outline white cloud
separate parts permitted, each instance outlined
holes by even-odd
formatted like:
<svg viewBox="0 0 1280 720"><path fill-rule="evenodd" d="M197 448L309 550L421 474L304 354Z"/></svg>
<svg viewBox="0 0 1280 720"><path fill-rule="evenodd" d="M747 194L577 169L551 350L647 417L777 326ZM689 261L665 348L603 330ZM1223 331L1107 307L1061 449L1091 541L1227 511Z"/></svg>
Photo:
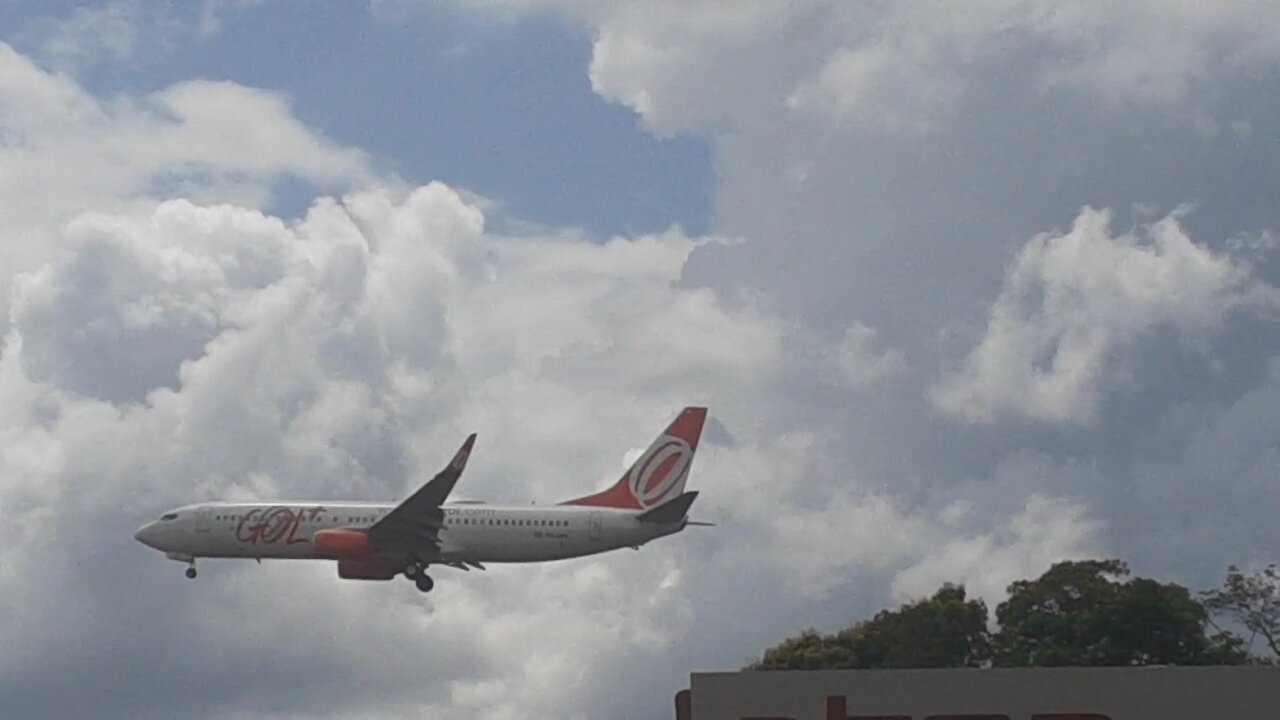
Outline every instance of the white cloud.
<svg viewBox="0 0 1280 720"><path fill-rule="evenodd" d="M930 396L939 411L974 420L989 420L998 413L1011 412L1042 420L1082 423L1094 418L1101 393L1115 385L1127 350L1160 328L1169 328L1194 341L1221 327L1230 312L1279 307L1280 292L1253 277L1247 265L1194 243L1182 227L1180 211L1134 233L1113 235L1111 212L1085 208L1067 233L1041 235L1026 243L1008 269L1003 288L991 311L985 334L960 368L933 388Z"/></svg>
<svg viewBox="0 0 1280 720"><path fill-rule="evenodd" d="M794 433L735 447L732 452L716 454L702 475L705 486L735 499L732 503L719 503L726 525L743 528L733 546L719 550L718 562L728 568L748 565L786 577L789 590L805 598L826 598L862 577L885 577L894 600L905 601L931 592L947 581L963 583L993 604L1001 599L1009 582L1041 573L1056 559L1081 557L1100 548L1101 523L1079 502L1034 492L1021 499L1011 495L1003 499L1014 511L1005 514L993 505L979 512L964 490L950 489L941 502L913 502L876 483L875 478L855 467L831 467L832 458L840 457L840 433L830 429L822 433Z"/></svg>
<svg viewBox="0 0 1280 720"><path fill-rule="evenodd" d="M1280 59L1280 8L1269 2L1210 4L1188 1L1144 0L1123 4L1095 1L1066 5L1038 0L984 0L966 3L963 15L928 0L864 7L826 0L784 3L660 2L637 6L579 0L493 0L466 6L502 18L551 7L589 28L594 41L590 75L594 89L603 97L631 108L657 133L705 132L713 134L783 105L838 124L912 131L931 130L950 117L967 87L966 75L997 61L1028 64L1040 91L1060 89L1100 97L1111 106L1175 104L1187 100L1193 86L1213 73L1218 65L1266 68Z"/></svg>
<svg viewBox="0 0 1280 720"><path fill-rule="evenodd" d="M138 40L141 5L134 0L123 0L96 7L77 7L64 19L47 21L40 24L46 36L42 44L42 55L57 65L75 67L103 56L115 61L128 60L133 56Z"/></svg>
<svg viewBox="0 0 1280 720"><path fill-rule="evenodd" d="M86 215L70 223L63 237L64 260L19 277L10 318L23 334L22 361L30 377L87 395L112 400L140 400L155 386L176 386L179 363L199 354L225 323L228 307L280 279L286 268L292 240L282 222L248 210L208 210L195 207L185 200L162 205L149 217Z"/></svg>
<svg viewBox="0 0 1280 720"><path fill-rule="evenodd" d="M265 203L277 180L290 175L323 187L342 188L368 181L372 176L366 156L360 151L339 147L311 131L294 118L282 95L225 82L193 81L179 83L139 99L122 97L106 102L87 93L67 76L47 72L8 46L0 43L0 206L10 237L16 238L3 267L5 278L50 256L60 226L86 209L118 210L153 197L185 196L200 202L232 201L253 206Z"/></svg>
<svg viewBox="0 0 1280 720"><path fill-rule="evenodd" d="M930 594L944 583L961 583L993 605L1004 599L1006 587L1014 580L1037 576L1057 560L1087 557L1101 549L1096 537L1101 525L1080 503L1032 494L1017 513L1007 520L982 518L994 526L984 528L976 519L958 518L955 503L934 514L923 508L907 509L888 495L873 494L859 497L848 491L837 491L817 510L780 506L773 511L775 560L787 570L801 593L822 597L847 584L850 578L873 571L889 571L893 600L904 602Z"/></svg>
<svg viewBox="0 0 1280 720"><path fill-rule="evenodd" d="M9 35L10 41L30 50L47 66L73 74L110 64L134 67L150 63L169 55L182 43L207 41L220 33L228 16L245 8L261 4L261 0L203 0L199 2L176 4L148 2L141 0L112 0L104 3L78 5L59 15L34 15Z"/></svg>
<svg viewBox="0 0 1280 720"><path fill-rule="evenodd" d="M866 389L889 381L908 370L904 354L896 349L880 349L877 330L860 323L856 323L847 330L843 343L838 348L836 362L843 383L852 389Z"/></svg>
<svg viewBox="0 0 1280 720"><path fill-rule="evenodd" d="M963 92L963 82L959 76L920 67L926 59L882 44L854 49L840 47L814 78L801 84L786 99L787 108L828 118L839 124L854 124L905 132L925 132L933 130L940 117L948 114Z"/></svg>
<svg viewBox="0 0 1280 720"><path fill-rule="evenodd" d="M222 32L225 26L227 16L239 11L261 5L264 0L203 0L200 8L200 12L196 27L197 36L202 40L206 40Z"/></svg>
<svg viewBox="0 0 1280 720"><path fill-rule="evenodd" d="M991 608L1006 598L1008 585L1017 580L1038 577L1055 562L1099 556L1100 546L1096 537L1101 525L1079 504L1059 498L1031 495L1021 510L1001 525L977 534L939 537L936 545L916 563L897 574L892 585L894 597L903 602L926 596L947 582L964 584L972 597L982 597Z"/></svg>

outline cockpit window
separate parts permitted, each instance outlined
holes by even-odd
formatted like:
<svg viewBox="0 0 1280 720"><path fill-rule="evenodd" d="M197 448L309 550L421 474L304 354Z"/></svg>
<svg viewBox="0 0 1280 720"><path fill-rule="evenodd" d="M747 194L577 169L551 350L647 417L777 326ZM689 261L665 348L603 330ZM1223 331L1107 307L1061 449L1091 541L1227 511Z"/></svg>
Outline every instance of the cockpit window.
<svg viewBox="0 0 1280 720"><path fill-rule="evenodd" d="M168 513L161 516L160 521L168 521L176 519L179 515L176 513Z"/></svg>

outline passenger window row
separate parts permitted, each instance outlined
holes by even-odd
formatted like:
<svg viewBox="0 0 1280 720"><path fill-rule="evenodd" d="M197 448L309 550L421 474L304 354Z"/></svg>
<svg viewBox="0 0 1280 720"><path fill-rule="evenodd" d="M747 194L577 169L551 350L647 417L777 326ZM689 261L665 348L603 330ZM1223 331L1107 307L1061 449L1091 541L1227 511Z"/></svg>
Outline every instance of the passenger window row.
<svg viewBox="0 0 1280 720"><path fill-rule="evenodd" d="M570 522L561 520L523 520L492 518L446 518L446 524L459 525L489 525L529 527L568 527Z"/></svg>
<svg viewBox="0 0 1280 720"><path fill-rule="evenodd" d="M450 517L445 519L446 525L475 525L533 527L569 527L569 521L561 520L523 520L491 518L454 518ZM378 516L360 517L348 516L344 518L333 516L328 519L332 522L345 522L349 523L362 522L372 522L378 519ZM216 515L214 521L237 521L243 518L241 514ZM162 516L162 520L170 520L176 518L176 514ZM324 522L323 518L319 521Z"/></svg>

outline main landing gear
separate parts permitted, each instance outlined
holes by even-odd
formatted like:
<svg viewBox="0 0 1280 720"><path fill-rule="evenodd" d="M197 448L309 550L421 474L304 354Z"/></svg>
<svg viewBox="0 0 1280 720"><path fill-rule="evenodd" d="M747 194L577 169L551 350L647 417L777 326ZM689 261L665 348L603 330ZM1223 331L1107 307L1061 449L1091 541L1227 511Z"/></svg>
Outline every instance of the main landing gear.
<svg viewBox="0 0 1280 720"><path fill-rule="evenodd" d="M434 581L426 572L427 565L424 563L415 562L408 565L404 571L404 575L409 579L413 581L420 592L426 593L431 591L434 586Z"/></svg>
<svg viewBox="0 0 1280 720"><path fill-rule="evenodd" d="M185 572L186 577L189 579L195 579L197 576L197 571L193 563Z"/></svg>

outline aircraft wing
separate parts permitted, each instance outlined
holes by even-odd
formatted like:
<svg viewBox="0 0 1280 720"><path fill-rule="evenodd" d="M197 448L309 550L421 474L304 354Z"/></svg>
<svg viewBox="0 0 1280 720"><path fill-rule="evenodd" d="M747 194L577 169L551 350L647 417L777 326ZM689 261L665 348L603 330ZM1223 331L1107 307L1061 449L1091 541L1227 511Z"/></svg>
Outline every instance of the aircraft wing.
<svg viewBox="0 0 1280 720"><path fill-rule="evenodd" d="M418 490L370 527L368 533L376 548L383 552L404 552L415 555L431 555L439 552L439 532L445 522L442 506L463 472L476 438L474 432L466 440L446 467Z"/></svg>

